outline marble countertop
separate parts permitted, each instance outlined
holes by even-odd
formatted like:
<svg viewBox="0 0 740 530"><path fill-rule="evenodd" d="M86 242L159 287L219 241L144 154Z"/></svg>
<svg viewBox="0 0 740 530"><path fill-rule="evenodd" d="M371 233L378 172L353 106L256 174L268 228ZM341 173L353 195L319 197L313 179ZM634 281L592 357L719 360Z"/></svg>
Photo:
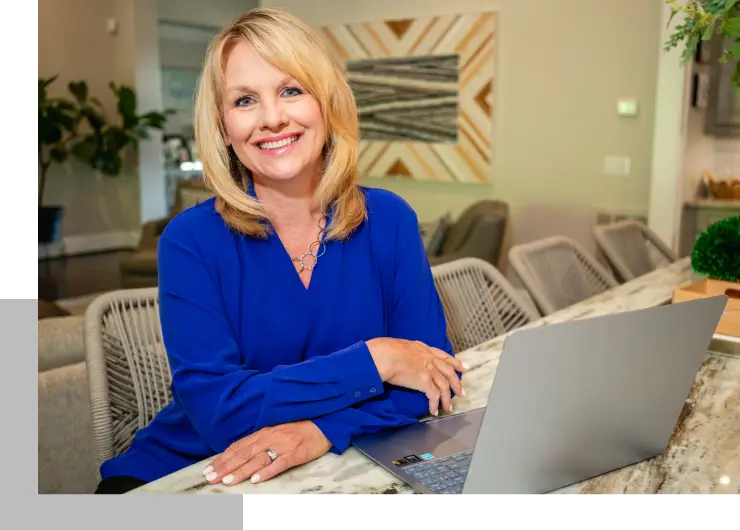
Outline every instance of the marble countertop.
<svg viewBox="0 0 740 530"><path fill-rule="evenodd" d="M740 493L740 357L709 352L699 373L665 455L559 490L555 493ZM153 492L210 494L339 493L413 493L410 487L351 447L341 456L328 454L312 462L289 471L265 483L254 485L248 482L234 486L208 485L204 480L201 472L208 460L189 467L137 489L135 493ZM688 258L534 322L526 327L533 327L670 303L675 287L691 282L693 277ZM457 355L472 368L464 377L467 397L458 396L454 400L455 414L485 406L505 337L501 336Z"/></svg>

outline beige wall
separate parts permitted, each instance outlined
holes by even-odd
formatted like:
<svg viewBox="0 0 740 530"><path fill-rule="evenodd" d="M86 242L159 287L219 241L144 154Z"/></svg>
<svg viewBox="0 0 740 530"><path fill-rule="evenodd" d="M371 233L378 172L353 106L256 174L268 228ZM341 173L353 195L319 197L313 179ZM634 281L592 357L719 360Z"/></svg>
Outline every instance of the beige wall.
<svg viewBox="0 0 740 530"><path fill-rule="evenodd" d="M497 9L499 13L495 85L494 172L492 185L470 185L378 180L366 180L368 185L381 185L399 193L411 203L423 220L430 220L447 209L456 214L471 203L486 196L506 200L513 209L513 240L520 242L562 232L592 247L590 228L598 211L647 214L654 108L660 36L662 0L456 0L377 0L373 2L347 2L343 0L263 0L262 4L284 7L314 26L348 22ZM630 156L633 168L629 177L612 177L603 175L604 156L612 154ZM619 97L637 98L640 112L636 118L620 118L615 111Z"/></svg>

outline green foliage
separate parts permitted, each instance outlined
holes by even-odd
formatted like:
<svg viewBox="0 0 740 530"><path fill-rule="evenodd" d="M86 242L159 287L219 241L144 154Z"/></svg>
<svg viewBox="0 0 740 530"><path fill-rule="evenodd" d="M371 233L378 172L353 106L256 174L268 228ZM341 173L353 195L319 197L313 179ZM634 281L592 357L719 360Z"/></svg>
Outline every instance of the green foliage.
<svg viewBox="0 0 740 530"><path fill-rule="evenodd" d="M109 86L117 100L117 111L120 123L116 124L109 121L99 99L89 96L88 86L85 81L70 82L67 87L73 98L50 98L47 92L48 87L56 80L58 75L47 79L39 78L39 137L38 152L40 172L39 193L39 205L43 204L43 195L48 170L52 163L64 163L71 155L103 174L114 176L120 173L122 166L122 158L128 148L137 149L139 140L149 138L149 129L162 129L170 112L150 112L140 115L136 113L137 104L135 92L129 87L117 85L111 82Z"/></svg>
<svg viewBox="0 0 740 530"><path fill-rule="evenodd" d="M671 8L671 20L679 13L685 14L685 19L680 23L664 45L664 50L668 51L676 47L681 43L685 44L682 59L683 64L688 63L695 54L699 41L709 41L717 34L729 39L730 45L723 53L719 60L725 62L740 59L740 0L664 0ZM731 79L735 85L740 87L740 60Z"/></svg>
<svg viewBox="0 0 740 530"><path fill-rule="evenodd" d="M717 221L700 234L694 246L691 256L691 264L694 271L714 279L732 282L740 282L740 216L736 216Z"/></svg>

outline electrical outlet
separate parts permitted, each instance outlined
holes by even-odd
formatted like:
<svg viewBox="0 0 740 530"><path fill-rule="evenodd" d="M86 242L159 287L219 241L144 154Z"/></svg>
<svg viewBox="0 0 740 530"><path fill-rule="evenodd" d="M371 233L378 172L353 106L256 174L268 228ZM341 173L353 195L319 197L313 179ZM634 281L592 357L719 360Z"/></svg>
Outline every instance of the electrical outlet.
<svg viewBox="0 0 740 530"><path fill-rule="evenodd" d="M630 157L614 155L609 155L605 157L604 164L604 174L610 176L620 176L625 177L630 175L631 161Z"/></svg>

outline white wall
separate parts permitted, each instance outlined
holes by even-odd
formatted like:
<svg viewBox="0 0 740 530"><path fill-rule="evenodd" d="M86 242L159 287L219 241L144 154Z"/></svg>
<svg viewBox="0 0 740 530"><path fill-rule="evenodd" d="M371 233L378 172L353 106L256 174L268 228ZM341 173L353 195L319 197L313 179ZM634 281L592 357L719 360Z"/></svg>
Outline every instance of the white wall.
<svg viewBox="0 0 740 530"><path fill-rule="evenodd" d="M682 47L675 48L669 52L663 52L663 44L683 20L681 15L675 16L669 28L670 8L664 4L662 8L661 21L661 29L657 43L658 63L658 81L655 94L656 109L652 145L653 149L650 182L648 223L651 229L673 249L678 250L681 208L684 200L682 179L683 165L683 155L686 143L687 71L681 64Z"/></svg>
<svg viewBox="0 0 740 530"><path fill-rule="evenodd" d="M598 211L645 215L648 211L661 20L662 0L455 0L377 0L373 2L347 2L343 0L264 0L263 5L282 6L315 27L332 24L498 9L499 15L497 34L493 181L491 185L468 185L367 179L367 183L392 189L407 199L425 221L448 209L456 215L475 200L489 197L507 200L513 211L513 241L522 242L557 233L568 235L593 248L591 229ZM610 177L602 174L605 155L630 156L632 169L629 177ZM639 100L639 115L634 118L620 118L615 111L618 98L629 97Z"/></svg>
<svg viewBox="0 0 740 530"><path fill-rule="evenodd" d="M129 31L128 35L131 40L126 45L126 49L121 51L121 55L130 58L134 75L134 85L137 91L138 103L141 109L163 109L157 17L157 4L151 0L130 0L124 7L125 16L133 20L133 31ZM161 131L151 131L151 141L141 142L138 156L140 183L140 219L142 223L164 217L168 214L165 177L164 158L162 151Z"/></svg>

